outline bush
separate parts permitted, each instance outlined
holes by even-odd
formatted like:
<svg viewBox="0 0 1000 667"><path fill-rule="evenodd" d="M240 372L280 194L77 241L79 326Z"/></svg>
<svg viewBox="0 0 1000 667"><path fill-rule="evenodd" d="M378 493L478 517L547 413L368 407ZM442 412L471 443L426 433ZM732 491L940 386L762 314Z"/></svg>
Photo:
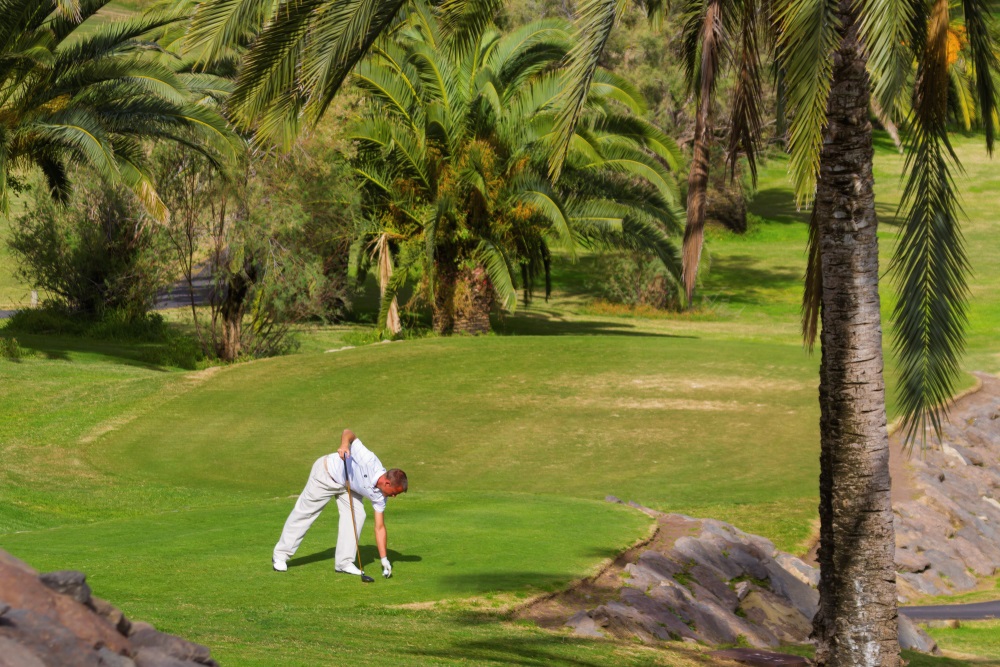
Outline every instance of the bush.
<svg viewBox="0 0 1000 667"><path fill-rule="evenodd" d="M644 306L659 309L677 310L680 306L680 294L677 284L667 272L661 261L652 254L642 253L620 252L603 255L599 258L596 287L602 297L608 301L633 307Z"/></svg>
<svg viewBox="0 0 1000 667"><path fill-rule="evenodd" d="M66 205L55 202L43 186L35 186L26 212L13 221L9 245L18 263L18 274L28 283L47 292L64 308L94 316L110 311L120 311L127 318L140 318L152 307L157 291L167 280L161 245L155 233L155 224L144 212L132 193L122 188L110 188L82 177L75 179L79 185L71 201Z"/></svg>
<svg viewBox="0 0 1000 667"><path fill-rule="evenodd" d="M26 357L32 356L31 351L25 349L20 346L16 338L10 337L0 337L0 357L13 361L18 361Z"/></svg>

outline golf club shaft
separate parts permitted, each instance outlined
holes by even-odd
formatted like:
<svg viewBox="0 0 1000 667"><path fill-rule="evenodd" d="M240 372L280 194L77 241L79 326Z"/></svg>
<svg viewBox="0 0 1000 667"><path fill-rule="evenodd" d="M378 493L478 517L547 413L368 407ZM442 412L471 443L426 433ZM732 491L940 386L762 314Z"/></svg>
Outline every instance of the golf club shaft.
<svg viewBox="0 0 1000 667"><path fill-rule="evenodd" d="M356 548L356 558L359 569L364 577L363 568L361 564L360 553L360 547L353 503L353 495L351 489L349 478L349 472L347 462L347 458L345 455L344 460L345 481L349 498L350 510L352 522L353 533L355 538Z"/></svg>

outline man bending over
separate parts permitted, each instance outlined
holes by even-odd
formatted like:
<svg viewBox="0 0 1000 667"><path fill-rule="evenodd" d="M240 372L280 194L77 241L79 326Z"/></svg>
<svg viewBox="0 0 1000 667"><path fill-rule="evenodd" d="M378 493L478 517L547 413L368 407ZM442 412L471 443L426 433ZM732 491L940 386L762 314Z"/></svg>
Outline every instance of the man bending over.
<svg viewBox="0 0 1000 667"><path fill-rule="evenodd" d="M335 571L361 576L361 571L354 562L357 554L357 544L365 519L363 496L370 500L375 513L375 529L376 543L383 568L383 577L391 577L392 568L387 556L387 534L384 519L386 499L407 491L407 476L401 469L386 470L376 455L366 448L350 429L344 429L338 452L321 457L314 463L308 481L285 523L282 533L273 553L273 569L280 572L287 571L287 562L299 547L306 532L332 497L336 497L339 513L339 529L335 555ZM344 466L349 470L350 494L348 494ZM357 533L352 525L351 509L353 503Z"/></svg>

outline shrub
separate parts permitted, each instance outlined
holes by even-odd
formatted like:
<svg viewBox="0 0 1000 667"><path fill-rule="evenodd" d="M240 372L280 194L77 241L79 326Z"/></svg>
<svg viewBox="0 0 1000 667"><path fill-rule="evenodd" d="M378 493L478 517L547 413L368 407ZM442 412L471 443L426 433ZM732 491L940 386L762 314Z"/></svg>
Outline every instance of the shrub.
<svg viewBox="0 0 1000 667"><path fill-rule="evenodd" d="M602 297L608 301L634 307L644 306L660 309L678 309L680 305L680 294L675 282L658 259L650 253L617 252L604 255L599 258L596 287Z"/></svg>
<svg viewBox="0 0 1000 667"><path fill-rule="evenodd" d="M26 212L13 221L9 245L18 263L18 274L30 284L47 292L61 305L70 310L95 315L110 311L120 311L128 318L138 318L152 307L157 290L167 279L154 224L144 212L132 193L122 188L111 188L79 178L79 186L68 205L55 202L44 187L35 187Z"/></svg>
<svg viewBox="0 0 1000 667"><path fill-rule="evenodd" d="M25 349L20 346L16 338L10 337L0 337L0 357L13 361L18 361L21 359L32 355L31 351Z"/></svg>

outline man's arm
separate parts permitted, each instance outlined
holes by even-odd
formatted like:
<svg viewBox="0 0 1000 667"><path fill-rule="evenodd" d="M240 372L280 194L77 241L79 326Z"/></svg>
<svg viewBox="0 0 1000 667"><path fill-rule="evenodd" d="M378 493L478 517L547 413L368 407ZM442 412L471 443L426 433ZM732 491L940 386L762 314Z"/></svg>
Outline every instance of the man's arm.
<svg viewBox="0 0 1000 667"><path fill-rule="evenodd" d="M375 512L375 535L378 552L381 559L387 558L387 532L384 520L384 513L380 512Z"/></svg>
<svg viewBox="0 0 1000 667"><path fill-rule="evenodd" d="M341 444L337 452L341 459L345 459L346 456L350 454L351 444L356 438L354 432L349 429L343 429Z"/></svg>

